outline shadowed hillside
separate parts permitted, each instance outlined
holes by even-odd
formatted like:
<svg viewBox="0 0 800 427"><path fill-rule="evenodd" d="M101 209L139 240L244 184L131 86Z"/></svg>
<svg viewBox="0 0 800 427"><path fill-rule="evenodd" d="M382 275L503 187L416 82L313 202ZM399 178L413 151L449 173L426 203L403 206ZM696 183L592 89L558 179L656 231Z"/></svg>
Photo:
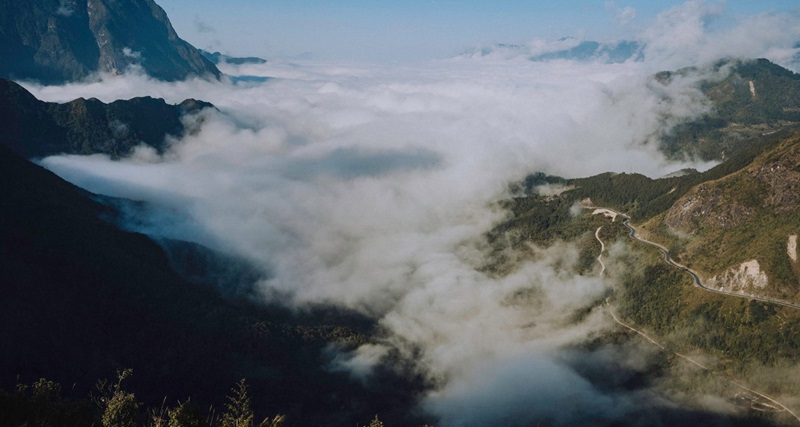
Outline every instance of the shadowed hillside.
<svg viewBox="0 0 800 427"><path fill-rule="evenodd" d="M125 157L137 146L142 144L155 148L160 154L168 147L164 137L170 136L179 137L191 131L181 120L184 115L197 113L206 108L215 108L210 103L190 99L176 105L167 104L163 99L144 97L115 101L107 104L95 99L79 99L63 104L40 101L22 87L11 81L0 78L0 117L3 117L4 129L0 134L0 143L25 157L29 158L60 154L106 154L113 158Z"/></svg>
<svg viewBox="0 0 800 427"><path fill-rule="evenodd" d="M85 398L99 378L113 378L117 369L134 368L135 374L128 385L147 406L157 407L165 397L184 401L190 397L199 407L220 406L230 386L245 376L249 381L255 411L265 416L284 412L293 425L352 425L369 414L380 413L388 419L400 420L408 416L415 386L388 372L379 373L376 384L365 386L350 381L346 376L327 372L325 347L335 341L346 348L364 342L372 329L370 321L342 313L322 310L298 317L278 308L258 308L244 300L224 300L213 287L190 283L176 273L162 249L145 235L122 231L100 218L113 218L117 213L92 199L91 195L0 146L0 272L0 344L0 388L11 391L18 382L29 383L41 377L64 384L65 394Z"/></svg>

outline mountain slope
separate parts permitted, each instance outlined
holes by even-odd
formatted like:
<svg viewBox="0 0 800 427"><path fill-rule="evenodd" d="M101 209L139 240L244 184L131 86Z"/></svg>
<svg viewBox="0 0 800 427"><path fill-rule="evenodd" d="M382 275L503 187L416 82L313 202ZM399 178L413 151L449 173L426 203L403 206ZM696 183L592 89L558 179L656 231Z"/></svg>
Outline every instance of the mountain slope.
<svg viewBox="0 0 800 427"><path fill-rule="evenodd" d="M535 173L516 190L522 195L506 203L512 216L489 234L490 241L511 242L513 247L524 248L529 240L540 245L561 239L572 240L581 237L589 253L594 252L592 237L585 234L592 225L603 225L574 215L574 206L579 202L589 205L608 207L629 215L645 235L669 248L672 256L697 271L714 286L756 295L800 302L800 264L796 238L800 233L800 132L783 136L775 133L770 140L751 146L734 157L703 173L693 171L681 176L653 179L641 175L606 173L591 177L567 180ZM537 189L559 186L562 191L556 196L540 196ZM587 265L593 265L593 257L587 256Z"/></svg>
<svg viewBox="0 0 800 427"><path fill-rule="evenodd" d="M97 72L121 73L131 66L139 67L150 76L168 81L181 80L193 75L206 78L219 78L220 73L214 65L200 54L197 49L178 37L163 9L151 0L33 0L27 1L1 0L0 6L0 76L18 79L33 79L50 85L78 80Z"/></svg>
<svg viewBox="0 0 800 427"><path fill-rule="evenodd" d="M131 153L137 145L144 144L154 148L160 153L167 148L165 137L169 135L179 137L190 131L181 120L184 115L197 113L204 108L214 108L210 103L189 99L177 105L169 105L162 99L143 97L116 101L106 104L94 98L87 100L82 98L63 104L42 102L13 81L0 79L0 116L5 124L0 133L0 144L27 158L61 154L106 154L114 158L122 157Z"/></svg>
<svg viewBox="0 0 800 427"><path fill-rule="evenodd" d="M797 249L791 249L792 237L800 233L800 134L785 139L776 147L759 156L746 167L726 177L701 183L675 202L671 208L648 223L650 229L661 230L662 239L668 239L679 249L676 254L692 263L695 269L702 272L712 287L718 287L731 291L744 291L751 294L771 296L792 301L800 301L800 264L797 260Z"/></svg>
<svg viewBox="0 0 800 427"><path fill-rule="evenodd" d="M800 304L800 265L797 244L800 229L800 132L755 144L709 171L653 180L638 174L606 174L570 180L535 173L515 188L517 197L504 203L510 215L487 235L493 251L485 270L501 276L519 267L522 261L538 256L535 248L565 241L579 252L574 273L589 276L601 274L615 285L602 310L616 312L621 321L650 335L665 351L689 355L707 367L694 384L706 384L714 378L726 377L773 396L797 410L793 396L800 394L800 386L794 379L800 354L800 311L790 307L752 299L748 295ZM663 254L656 247L632 240L622 222L594 213L597 205L629 214L640 236L668 248L671 258L697 272L706 286L738 295L724 295L695 287L691 275L665 262ZM726 399L737 406L738 390L729 386ZM603 239L605 269L603 273L596 257L602 252L598 239ZM669 363L684 370L686 365L680 357ZM796 423L796 419L787 416L780 424Z"/></svg>

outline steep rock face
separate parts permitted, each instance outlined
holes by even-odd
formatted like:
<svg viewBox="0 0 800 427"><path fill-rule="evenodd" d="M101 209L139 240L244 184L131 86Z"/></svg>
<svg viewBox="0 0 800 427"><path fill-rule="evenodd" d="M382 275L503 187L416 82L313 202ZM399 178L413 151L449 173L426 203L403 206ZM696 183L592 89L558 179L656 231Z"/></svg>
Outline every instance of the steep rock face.
<svg viewBox="0 0 800 427"><path fill-rule="evenodd" d="M184 115L197 113L205 108L214 108L210 103L189 99L177 105L169 105L162 99L144 97L116 101L106 104L96 99L78 99L64 104L41 102L20 86L8 80L0 79L0 116L5 124L0 130L0 144L25 157L40 157L56 154L106 154L114 158L125 156L140 144L148 145L160 153L168 147L164 137L171 135L178 137L192 131L181 121Z"/></svg>
<svg viewBox="0 0 800 427"><path fill-rule="evenodd" d="M18 79L33 79L48 83L60 83L84 78L95 72L121 73L131 66L139 67L152 77L170 81L184 79L192 75L217 79L221 74L212 63L203 57L197 49L178 37L162 8L150 0L32 0L28 1L0 0L0 64L0 75Z"/></svg>
<svg viewBox="0 0 800 427"><path fill-rule="evenodd" d="M19 78L34 78L45 82L66 81L84 77L97 70L99 51L95 38L90 29L86 2L50 0L37 0L27 1L3 0L0 4L0 58L0 72L4 76Z"/></svg>

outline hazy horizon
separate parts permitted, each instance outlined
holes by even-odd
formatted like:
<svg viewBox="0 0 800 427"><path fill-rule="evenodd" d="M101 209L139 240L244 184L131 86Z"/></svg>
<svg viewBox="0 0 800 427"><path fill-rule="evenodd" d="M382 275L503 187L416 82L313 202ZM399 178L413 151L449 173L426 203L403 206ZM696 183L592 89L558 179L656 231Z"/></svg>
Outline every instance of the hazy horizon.
<svg viewBox="0 0 800 427"><path fill-rule="evenodd" d="M682 10L698 16L684 16L687 22L699 16L703 26L712 31L725 30L761 15L791 14L797 17L800 7L792 0L775 0L755 2L741 0L719 1L689 1L661 0L644 2L603 0L589 1L582 0L535 2L514 0L494 1L417 0L376 2L357 0L331 2L315 1L292 1L248 2L240 0L223 3L211 1L164 0L159 2L168 14L179 35L199 48L240 56L261 56L268 59L291 58L304 55L323 60L364 61L421 61L451 57L478 47L499 44L527 45L544 42L553 42L566 37L604 42L625 40L644 41L647 31L672 10Z"/></svg>

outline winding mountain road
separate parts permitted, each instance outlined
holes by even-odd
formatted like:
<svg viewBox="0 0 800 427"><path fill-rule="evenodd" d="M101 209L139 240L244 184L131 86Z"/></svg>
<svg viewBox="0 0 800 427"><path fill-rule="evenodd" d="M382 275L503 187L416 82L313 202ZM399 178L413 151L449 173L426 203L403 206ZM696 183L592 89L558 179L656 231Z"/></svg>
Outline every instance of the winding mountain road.
<svg viewBox="0 0 800 427"><path fill-rule="evenodd" d="M780 300L778 300L747 294L731 292L712 288L704 285L698 273L691 269L675 261L670 257L668 249L657 243L639 237L636 228L630 224L630 219L626 214L617 213L624 218L622 223L629 231L629 237L640 242L656 247L662 252L666 263L687 273L692 277L694 286L710 292L725 295L761 301L762 302L774 304L800 310L800 305L795 304Z"/></svg>
<svg viewBox="0 0 800 427"><path fill-rule="evenodd" d="M601 227L598 227L595 233L595 237L600 244L601 244L601 248L600 253L597 257L597 260L600 264L602 268L599 274L602 277L606 269L606 267L602 259L602 255L605 250L605 246L599 235L600 232L603 226L599 226Z"/></svg>

